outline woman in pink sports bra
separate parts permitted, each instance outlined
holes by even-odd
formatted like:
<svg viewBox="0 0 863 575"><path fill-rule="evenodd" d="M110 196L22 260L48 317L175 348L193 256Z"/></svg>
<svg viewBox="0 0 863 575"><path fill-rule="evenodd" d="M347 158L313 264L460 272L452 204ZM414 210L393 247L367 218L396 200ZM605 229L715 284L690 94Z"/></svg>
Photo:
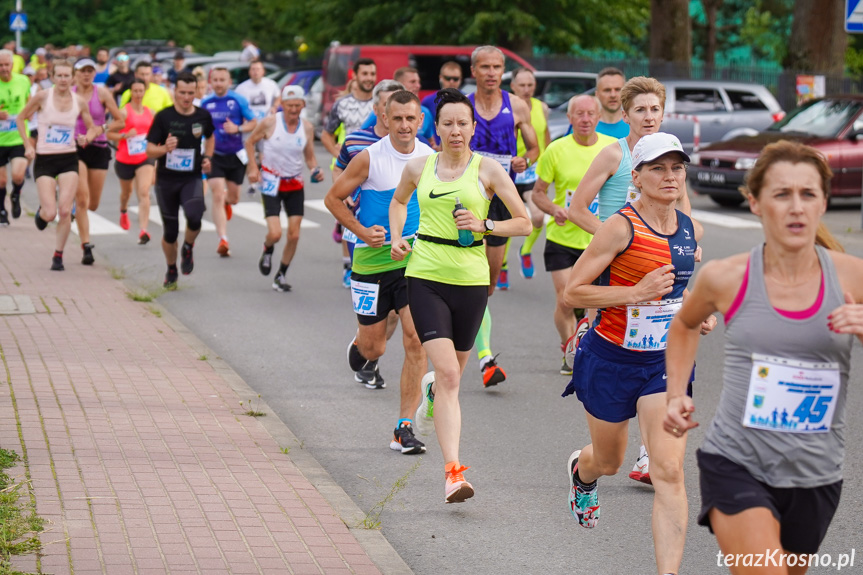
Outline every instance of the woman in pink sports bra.
<svg viewBox="0 0 863 575"><path fill-rule="evenodd" d="M78 138L80 145L87 145L95 139L100 130L93 123L86 100L71 91L73 65L63 61L55 63L53 73L54 87L41 91L34 95L19 115L19 131L24 139L25 155L29 161L35 160L34 172L40 204L35 216L35 222L38 230L44 230L59 212L60 218L57 228L55 249L51 269L57 271L64 270L62 257L65 244L71 229L71 213L78 182L78 159L74 134L76 123L80 116L88 131ZM38 111L38 138L35 148L23 132L26 120ZM55 199L55 189L59 183L59 199Z"/></svg>
<svg viewBox="0 0 863 575"><path fill-rule="evenodd" d="M846 400L849 384L860 382L850 378L852 339L863 341L863 260L846 254L820 221L827 208L832 172L821 152L797 142L781 141L765 147L746 180L744 191L753 213L762 220L765 242L748 252L706 263L696 276L692 290L670 325L666 355L668 400L664 429L677 438L698 425L693 419L694 401L684 393L697 351L701 321L716 310L725 315L725 353L721 398L697 453L702 503L697 522L713 531L731 574L803 575L820 548L840 501L846 432ZM780 560L779 565L736 563L728 558L772 555Z"/></svg>

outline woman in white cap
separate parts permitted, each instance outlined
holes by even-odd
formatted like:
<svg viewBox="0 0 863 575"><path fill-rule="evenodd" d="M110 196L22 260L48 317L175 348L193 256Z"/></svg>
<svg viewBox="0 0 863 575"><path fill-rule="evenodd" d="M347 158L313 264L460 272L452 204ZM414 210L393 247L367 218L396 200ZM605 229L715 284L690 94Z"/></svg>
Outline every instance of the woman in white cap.
<svg viewBox="0 0 863 575"><path fill-rule="evenodd" d="M314 154L314 128L310 122L300 117L305 104L303 88L297 85L287 85L281 92L282 111L262 118L244 144L248 157L254 159L255 143L263 140L262 167L260 171L254 161L249 161L246 166L249 181L254 184L259 182L267 227L267 231L259 264L259 271L267 277L271 271L274 246L281 238L280 212L283 206L288 219L287 240L281 256L280 265L272 286L274 290L282 292L290 291L291 287L285 280L286 273L296 251L304 209L304 183L302 175L303 163L310 169L313 182L323 182L323 175Z"/></svg>
<svg viewBox="0 0 863 575"><path fill-rule="evenodd" d="M685 393L686 381L698 348L698 330L703 318L718 310L725 319L725 356L722 394L698 455L702 503L697 522L715 532L723 557L744 557L767 553L783 563L743 569L741 562L725 562L732 573L805 574L825 535L840 500L846 429L846 404L853 339L863 340L863 260L845 254L820 221L827 208L832 172L820 151L796 142L782 141L766 146L747 177L744 190L752 212L762 220L765 241L749 251L703 265L691 291L670 329L667 356L668 378L666 436L671 442L699 424L693 420L694 402Z"/></svg>
<svg viewBox="0 0 863 575"><path fill-rule="evenodd" d="M703 228L675 207L684 185L688 158L676 137L661 132L642 137L633 151L631 178L641 197L617 211L602 224L582 256L574 266L563 297L569 306L599 308L597 325L582 338L573 365L573 377L563 396L576 393L585 410L592 443L570 455L567 470L570 480L570 507L573 515L585 528L594 528L599 520L598 477L616 475L623 462L627 444L629 420L638 415L643 438L653 461L652 479L655 490L653 532L658 574L676 574L682 558L688 513L683 476L684 438L669 438L662 428L666 399L664 354L668 322L679 307L695 264L695 250ZM715 317L702 324L702 334L715 326Z"/></svg>

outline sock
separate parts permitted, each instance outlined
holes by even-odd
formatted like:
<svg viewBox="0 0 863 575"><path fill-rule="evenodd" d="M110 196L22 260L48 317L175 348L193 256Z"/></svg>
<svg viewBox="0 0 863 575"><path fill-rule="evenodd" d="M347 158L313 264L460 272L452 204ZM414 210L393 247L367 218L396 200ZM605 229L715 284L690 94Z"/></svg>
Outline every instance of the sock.
<svg viewBox="0 0 863 575"><path fill-rule="evenodd" d="M504 253L502 265L502 270L508 270L508 255L511 242L511 238L507 238L507 241L504 247Z"/></svg>
<svg viewBox="0 0 863 575"><path fill-rule="evenodd" d="M400 418L397 423L397 428L401 427L404 424L413 426L412 425L412 420L409 418Z"/></svg>
<svg viewBox="0 0 863 575"><path fill-rule="evenodd" d="M491 325L492 325L490 311L487 305L484 313L481 325L476 338L475 343L481 368L485 365L482 360L486 357L491 357L492 355L490 347Z"/></svg>
<svg viewBox="0 0 863 575"><path fill-rule="evenodd" d="M126 214L127 212L127 210L121 209L120 212L122 214Z"/></svg>
<svg viewBox="0 0 863 575"><path fill-rule="evenodd" d="M7 193L7 190L5 186L1 188L0 189L0 211L5 211L5 201Z"/></svg>
<svg viewBox="0 0 863 575"><path fill-rule="evenodd" d="M531 254L533 246L541 234L542 228L533 228L531 233L527 237L520 251L520 255L524 256Z"/></svg>
<svg viewBox="0 0 863 575"><path fill-rule="evenodd" d="M352 265L351 264L351 258L349 257L343 257L343 268L346 269L351 269Z"/></svg>
<svg viewBox="0 0 863 575"><path fill-rule="evenodd" d="M289 265L291 264L288 264L280 263L279 271L278 273L283 276L287 273Z"/></svg>
<svg viewBox="0 0 863 575"><path fill-rule="evenodd" d="M171 273L176 273L177 271L177 267L176 263L174 264L169 264L168 267L168 272Z"/></svg>
<svg viewBox="0 0 863 575"><path fill-rule="evenodd" d="M23 187L24 183L17 184L13 182L13 188L12 195L15 196L20 196L21 191Z"/></svg>
<svg viewBox="0 0 863 575"><path fill-rule="evenodd" d="M576 484L584 490L589 491L596 487L597 481L595 480L588 484L584 483L579 476L578 470L577 468L574 477Z"/></svg>
<svg viewBox="0 0 863 575"><path fill-rule="evenodd" d="M272 254L274 250L274 245L267 245L266 242L263 244L264 248L264 252L270 254Z"/></svg>
<svg viewBox="0 0 863 575"><path fill-rule="evenodd" d="M62 258L63 254L63 251L61 251L55 250L54 255L54 257L57 257Z"/></svg>

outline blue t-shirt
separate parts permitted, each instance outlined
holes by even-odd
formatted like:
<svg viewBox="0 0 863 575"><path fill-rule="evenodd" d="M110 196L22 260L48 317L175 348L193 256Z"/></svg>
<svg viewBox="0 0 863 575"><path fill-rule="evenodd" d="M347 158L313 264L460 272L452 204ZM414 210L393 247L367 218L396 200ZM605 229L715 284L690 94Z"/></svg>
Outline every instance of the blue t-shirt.
<svg viewBox="0 0 863 575"><path fill-rule="evenodd" d="M627 137L629 135L630 129L629 125L622 119L615 123L611 124L599 121L596 128L596 132L619 139Z"/></svg>
<svg viewBox="0 0 863 575"><path fill-rule="evenodd" d="M211 114L215 130L215 152L224 155L237 154L243 147L243 133L229 134L224 131L223 124L229 119L238 126L243 124L244 120L255 120L255 114L251 109L246 98L230 90L222 98L212 94L203 99L200 107L206 110Z"/></svg>
<svg viewBox="0 0 863 575"><path fill-rule="evenodd" d="M429 146L430 139L435 135L433 111L432 113L424 106L422 106L422 112L424 115L423 123L417 134L417 138L422 142ZM377 119L376 115L373 111L362 125L361 128L363 130L372 128L376 123Z"/></svg>

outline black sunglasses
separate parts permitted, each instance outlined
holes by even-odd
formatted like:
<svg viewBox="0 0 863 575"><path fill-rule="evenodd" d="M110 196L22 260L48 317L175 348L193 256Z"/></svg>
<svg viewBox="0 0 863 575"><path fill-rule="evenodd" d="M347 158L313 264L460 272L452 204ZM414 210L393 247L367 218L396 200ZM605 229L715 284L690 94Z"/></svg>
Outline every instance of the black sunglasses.
<svg viewBox="0 0 863 575"><path fill-rule="evenodd" d="M453 82L462 80L460 76L442 76L442 78L446 81Z"/></svg>

